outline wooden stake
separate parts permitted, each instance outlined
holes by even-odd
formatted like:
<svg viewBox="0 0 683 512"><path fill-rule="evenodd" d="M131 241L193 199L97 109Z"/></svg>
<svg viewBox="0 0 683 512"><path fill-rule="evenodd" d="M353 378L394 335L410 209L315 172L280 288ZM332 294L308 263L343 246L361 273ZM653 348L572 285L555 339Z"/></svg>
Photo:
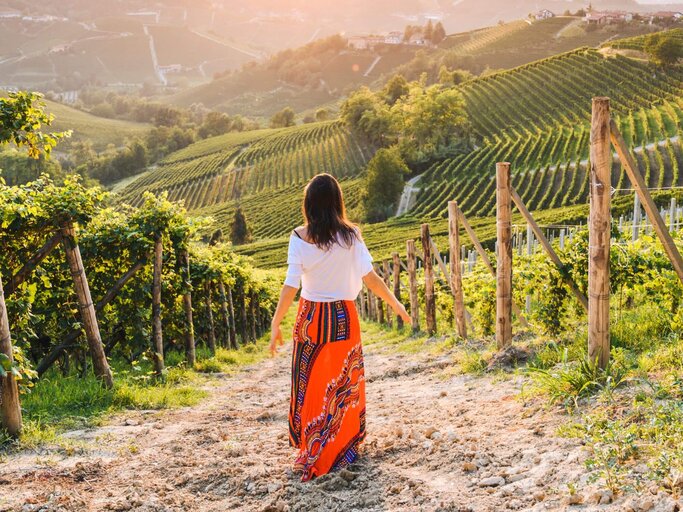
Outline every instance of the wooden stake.
<svg viewBox="0 0 683 512"><path fill-rule="evenodd" d="M362 319L367 320L366 299L365 290L365 286L363 285L359 294L360 315Z"/></svg>
<svg viewBox="0 0 683 512"><path fill-rule="evenodd" d="M610 136L622 164L626 170L630 180L637 192L637 197L639 197L643 207L651 220L654 228L680 280L683 284L683 259L669 231L668 231L664 220L660 215L643 178L639 171L635 161L628 149L625 142L618 129L616 123L612 120L610 124ZM672 206L671 211L675 211L675 199L672 199Z"/></svg>
<svg viewBox="0 0 683 512"><path fill-rule="evenodd" d="M185 345L186 359L188 364L192 369L196 362L196 355L194 331L191 288L190 265L188 251L185 249L180 251L179 260L184 281L183 302L185 314Z"/></svg>
<svg viewBox="0 0 683 512"><path fill-rule="evenodd" d="M7 371L5 376L0 379L0 425L5 429L10 436L15 437L21 432L22 426L22 416L17 383L11 371ZM3 287L1 277L0 280L0 353L4 354L9 360L11 365L13 362L13 350Z"/></svg>
<svg viewBox="0 0 683 512"><path fill-rule="evenodd" d="M496 275L497 281L496 293L497 299L496 343L499 349L511 345L512 339L512 265L511 220L510 173L510 163L496 163L497 201L497 233L498 251Z"/></svg>
<svg viewBox="0 0 683 512"><path fill-rule="evenodd" d="M251 324L250 340L255 343L257 338L256 319L258 308L258 302L256 292L252 291L250 295L250 299L249 301Z"/></svg>
<svg viewBox="0 0 683 512"><path fill-rule="evenodd" d="M227 348L232 348L232 344L230 336L231 328L230 321L230 317L228 309L228 303L226 293L226 288L222 279L218 279L218 285L221 308L221 319L223 331L222 345Z"/></svg>
<svg viewBox="0 0 683 512"><path fill-rule="evenodd" d="M425 279L425 299L426 327L428 334L432 335L436 333L436 308L434 286L434 280L431 241L428 224L421 224L421 236L423 252L423 260Z"/></svg>
<svg viewBox="0 0 683 512"><path fill-rule="evenodd" d="M384 324L384 317L385 319L384 310L384 305L382 301L379 296L375 296L376 302L376 311L377 315L376 320L379 324ZM373 266L376 273L381 276L382 273L377 262Z"/></svg>
<svg viewBox="0 0 683 512"><path fill-rule="evenodd" d="M418 294L417 271L417 267L416 248L414 240L409 240L406 242L407 250L407 269L409 280L409 295L411 322L411 327L414 333L415 332L419 331L419 307Z"/></svg>
<svg viewBox="0 0 683 512"><path fill-rule="evenodd" d="M459 231L460 229L457 212L457 202L451 200L448 204L449 232L450 270L450 280L451 288L454 298L454 316L458 333L461 338L467 339L467 332L461 270L460 261L460 250Z"/></svg>
<svg viewBox="0 0 683 512"><path fill-rule="evenodd" d="M75 231L72 222L66 222L61 227L61 239L74 284L75 291L78 298L81 317L92 359L95 374L107 388L113 387L113 377L104 350L94 307L79 248L75 239Z"/></svg>
<svg viewBox="0 0 683 512"><path fill-rule="evenodd" d="M163 259L163 244L161 234L155 237L153 271L152 298L152 337L154 354L153 359L155 373L157 377L162 377L164 368L164 350L162 329L161 306L161 282Z"/></svg>
<svg viewBox="0 0 683 512"><path fill-rule="evenodd" d="M212 306L212 287L211 282L207 280L204 284L205 292L205 304L207 317L208 327L208 346L210 351L212 355L215 355L216 349L216 339L214 322Z"/></svg>
<svg viewBox="0 0 683 512"><path fill-rule="evenodd" d="M236 318L233 298L232 287L227 287L227 297L229 312L229 339L231 348L235 349L235 350L239 348L237 339L236 326Z"/></svg>
<svg viewBox="0 0 683 512"><path fill-rule="evenodd" d="M511 185L510 190L511 197L518 209L525 219L541 245L548 255L551 260L560 271L560 275L580 303L587 312L588 309L588 301L586 297L578 288L572 279L562 271L564 266L559 257L526 207L523 201L514 188Z"/></svg>
<svg viewBox="0 0 683 512"><path fill-rule="evenodd" d="M475 248L477 252L480 256L484 264L492 275L496 278L496 270L493 266L486 252L477 237L476 234L459 207L457 207L457 212L460 220ZM528 327L528 323L513 299L512 304L512 311L519 320L523 327Z"/></svg>
<svg viewBox="0 0 683 512"><path fill-rule="evenodd" d="M610 320L610 253L611 223L610 208L612 153L610 143L610 106L608 98L593 98L590 140L590 156L591 166L590 173L589 264L588 287L589 292L588 329L588 354L591 361L597 360L601 368L605 368L609 362L610 352L610 334L609 330Z"/></svg>
<svg viewBox="0 0 683 512"><path fill-rule="evenodd" d="M392 253L393 275L393 291L394 295L400 302L401 298L401 284L400 282L401 264L399 253L397 252ZM399 329L403 327L403 319L398 315L396 315L396 324Z"/></svg>
<svg viewBox="0 0 683 512"><path fill-rule="evenodd" d="M383 275L385 284L388 289L391 289L391 274L389 266L389 261L384 259L383 264ZM386 318L385 316L386 323L389 327L393 326L392 316L390 310L389 305L386 305Z"/></svg>
<svg viewBox="0 0 683 512"><path fill-rule="evenodd" d="M241 309L241 335L242 343L245 344L248 342L248 331L247 327L248 325L247 302L247 292L245 287L243 285L241 300L242 304Z"/></svg>

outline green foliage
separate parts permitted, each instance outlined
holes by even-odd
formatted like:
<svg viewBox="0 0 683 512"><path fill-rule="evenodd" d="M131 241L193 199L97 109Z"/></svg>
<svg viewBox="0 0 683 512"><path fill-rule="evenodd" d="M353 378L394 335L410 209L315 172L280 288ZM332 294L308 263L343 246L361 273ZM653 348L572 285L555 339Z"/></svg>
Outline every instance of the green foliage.
<svg viewBox="0 0 683 512"><path fill-rule="evenodd" d="M294 126L295 122L295 113L291 107L286 107L272 116L270 123L271 128L284 128Z"/></svg>
<svg viewBox="0 0 683 512"><path fill-rule="evenodd" d="M396 149L383 149L377 151L374 157L370 160L365 181L365 192L363 198L363 204L367 221L374 222L385 220L393 214L404 186L404 176L409 173L409 169Z"/></svg>
<svg viewBox="0 0 683 512"><path fill-rule="evenodd" d="M644 49L655 63L664 66L671 66L676 64L683 56L683 41L673 35L665 33L656 33L648 37L644 45Z"/></svg>
<svg viewBox="0 0 683 512"><path fill-rule="evenodd" d="M230 234L233 245L240 245L247 243L251 240L251 234L246 217L239 206L235 211L234 217L231 226Z"/></svg>
<svg viewBox="0 0 683 512"><path fill-rule="evenodd" d="M49 155L60 139L70 136L70 132L61 132L45 133L40 129L43 125L48 126L52 123L53 117L45 113L44 109L45 105L40 101L43 96L37 93L17 92L9 93L7 97L0 98L0 146L6 144L14 144L19 147L26 147L30 157L37 158L43 153Z"/></svg>

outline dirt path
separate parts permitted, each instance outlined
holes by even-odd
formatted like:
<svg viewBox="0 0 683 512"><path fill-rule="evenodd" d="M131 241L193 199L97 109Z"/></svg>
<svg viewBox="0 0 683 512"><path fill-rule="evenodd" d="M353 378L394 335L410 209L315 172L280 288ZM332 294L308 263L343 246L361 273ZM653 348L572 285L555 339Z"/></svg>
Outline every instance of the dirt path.
<svg viewBox="0 0 683 512"><path fill-rule="evenodd" d="M427 356L396 354L375 345L366 350L368 434L364 457L349 469L302 485L289 469L293 454L286 439L289 384L289 358L285 355L263 362L233 377L217 376L209 398L198 407L162 412L131 412L115 418L105 427L67 434L77 442L72 450L44 450L12 456L0 465L0 510L53 511L133 510L138 511L333 511L432 510L436 511L565 510L569 482L586 481L582 450L577 442L554 437L555 428L564 418L537 405L525 405L519 398L520 378L498 379L457 375L449 355ZM587 505L584 510L601 508Z"/></svg>

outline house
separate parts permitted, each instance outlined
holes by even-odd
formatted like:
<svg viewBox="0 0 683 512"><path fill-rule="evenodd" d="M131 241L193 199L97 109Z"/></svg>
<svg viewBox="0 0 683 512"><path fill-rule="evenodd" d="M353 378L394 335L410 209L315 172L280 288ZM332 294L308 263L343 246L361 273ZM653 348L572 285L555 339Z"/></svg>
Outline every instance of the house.
<svg viewBox="0 0 683 512"><path fill-rule="evenodd" d="M606 25L621 22L631 22L633 19L633 13L621 11L591 11L584 17L584 21L589 24Z"/></svg>
<svg viewBox="0 0 683 512"><path fill-rule="evenodd" d="M543 9L534 14L534 18L537 20L542 20L549 19L555 17L555 14L551 11L547 9Z"/></svg>
<svg viewBox="0 0 683 512"><path fill-rule="evenodd" d="M651 14L651 19L656 19L672 21L678 21L683 19L683 13L675 11L662 11Z"/></svg>
<svg viewBox="0 0 683 512"><path fill-rule="evenodd" d="M403 36L404 36L403 32L397 31L393 31L386 35L386 36L383 43L388 44L397 45L402 43L403 41Z"/></svg>
<svg viewBox="0 0 683 512"><path fill-rule="evenodd" d="M385 43L385 38L378 36L352 36L347 39L347 43L349 48L357 50L363 50L374 49L377 45Z"/></svg>

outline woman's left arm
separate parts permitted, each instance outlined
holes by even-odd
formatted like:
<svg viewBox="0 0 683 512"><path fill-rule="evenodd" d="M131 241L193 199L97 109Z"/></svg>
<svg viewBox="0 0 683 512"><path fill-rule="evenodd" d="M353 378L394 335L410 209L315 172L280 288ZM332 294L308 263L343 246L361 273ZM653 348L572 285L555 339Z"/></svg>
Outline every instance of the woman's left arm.
<svg viewBox="0 0 683 512"><path fill-rule="evenodd" d="M284 343L280 325L283 319L293 302L298 289L284 284L281 291L280 296L275 313L271 322L271 334L270 351L272 356L275 356L277 343L283 344Z"/></svg>

